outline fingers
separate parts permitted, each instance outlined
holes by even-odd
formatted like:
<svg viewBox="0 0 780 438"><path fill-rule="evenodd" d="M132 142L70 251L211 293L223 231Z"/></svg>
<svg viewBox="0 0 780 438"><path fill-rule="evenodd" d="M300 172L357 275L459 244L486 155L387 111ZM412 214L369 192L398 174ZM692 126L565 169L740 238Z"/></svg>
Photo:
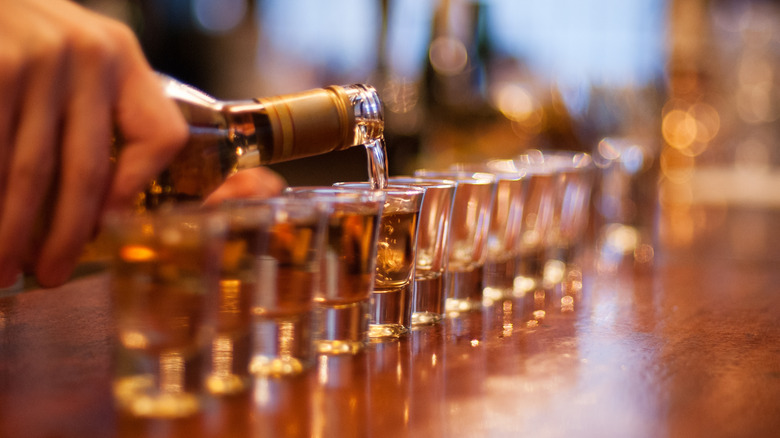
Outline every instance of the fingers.
<svg viewBox="0 0 780 438"><path fill-rule="evenodd" d="M261 168L249 169L238 172L230 177L216 190L206 199L205 204L210 205L216 205L227 199L244 198L266 198L278 195L283 191L287 184L282 177L268 168L260 167Z"/></svg>
<svg viewBox="0 0 780 438"><path fill-rule="evenodd" d="M110 177L111 103L115 88L113 78L115 50L109 39L104 37L95 29L89 34L73 41L73 55L70 62L78 67L71 66L70 97L65 108L60 158L59 181L53 219L36 267L36 276L41 286L53 286L65 282L69 277L80 255L81 249L93 234L107 190Z"/></svg>
<svg viewBox="0 0 780 438"><path fill-rule="evenodd" d="M15 109L18 104L19 94L17 85L22 76L21 55L0 36L0 62L5 68L0 69L0 96L4 96L0 100L0 212L7 211L4 200L11 167L11 161L13 157L13 142L15 135ZM9 252L11 248L0 242L0 288L8 286L14 282L19 269L14 254ZM0 213L0 227L2 227L3 217Z"/></svg>
<svg viewBox="0 0 780 438"><path fill-rule="evenodd" d="M119 78L116 117L117 127L121 133L123 142L107 202L107 208L115 208L128 205L147 184L166 167L184 145L189 135L188 126L174 102L165 96L158 76L147 66L135 39L126 38L122 39L128 46L125 51L132 54L126 61L132 65L120 67L120 71L127 72ZM121 33L123 29L116 29Z"/></svg>
<svg viewBox="0 0 780 438"><path fill-rule="evenodd" d="M23 80L16 81L16 86L20 86L19 108L16 112L19 116L14 133L5 145L4 158L8 164L4 190L2 221L0 219L0 267L0 284L6 284L18 270L40 218L39 211L52 183L58 156L56 145L58 141L60 114L63 103L63 93L59 85L64 81L63 66L66 59L61 40L55 31L40 30L37 40L27 48L27 58L21 67L24 73Z"/></svg>
<svg viewBox="0 0 780 438"><path fill-rule="evenodd" d="M175 104L164 96L158 79L147 63L134 35L126 26L88 11L75 3L62 0L16 0L5 5L0 17L0 190L0 288L15 281L23 260L32 254L40 284L53 287L65 281L70 274L84 244L92 233L106 204L120 204L129 200L172 159L187 138L187 127ZM111 133L115 125L125 141L112 179L109 161ZM41 218L48 228L39 226Z"/></svg>

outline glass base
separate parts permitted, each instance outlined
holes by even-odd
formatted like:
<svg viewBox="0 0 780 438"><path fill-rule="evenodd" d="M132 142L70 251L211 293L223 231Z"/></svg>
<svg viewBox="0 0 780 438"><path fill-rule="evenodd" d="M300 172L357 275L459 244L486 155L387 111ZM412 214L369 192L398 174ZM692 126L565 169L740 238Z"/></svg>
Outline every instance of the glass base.
<svg viewBox="0 0 780 438"><path fill-rule="evenodd" d="M201 406L199 397L194 394L185 392L162 392L158 390L154 376L150 374L137 375L119 378L114 384L114 395L120 410L135 416L146 417L171 418L178 418L190 416L198 412Z"/></svg>
<svg viewBox="0 0 780 438"><path fill-rule="evenodd" d="M444 317L442 314L435 313L431 312L417 312L413 313L411 318L413 327L414 326L431 325L436 324L442 321Z"/></svg>
<svg viewBox="0 0 780 438"><path fill-rule="evenodd" d="M482 300L448 298L445 303L446 310L448 314L453 314L469 312L481 310L483 306Z"/></svg>
<svg viewBox="0 0 780 438"><path fill-rule="evenodd" d="M468 270L447 271L447 297L445 301L445 310L448 314L466 312L482 309L483 303L482 276L483 270L482 266Z"/></svg>
<svg viewBox="0 0 780 438"><path fill-rule="evenodd" d="M368 335L371 340L378 340L382 338L396 338L403 334L408 332L408 328L400 324L369 324L369 330Z"/></svg>
<svg viewBox="0 0 780 438"><path fill-rule="evenodd" d="M279 377L296 375L301 373L308 367L307 363L292 357L275 357L259 356L255 355L252 360L249 366L250 371L254 376L269 377Z"/></svg>
<svg viewBox="0 0 780 438"><path fill-rule="evenodd" d="M507 299L512 298L513 287L513 283L515 276L516 264L514 257L500 261L496 260L492 261L488 260L484 266L482 282L484 300L486 305L491 305L495 302Z"/></svg>
<svg viewBox="0 0 780 438"><path fill-rule="evenodd" d="M292 316L273 318L262 318L258 317L253 320L253 344L252 355L249 366L250 373L260 376L281 376L298 374L313 364L315 359L315 352L312 337L313 313L307 312Z"/></svg>
<svg viewBox="0 0 780 438"><path fill-rule="evenodd" d="M511 299L513 296L513 288L505 288L485 287L483 290L483 305L490 306L497 302L502 301L506 299Z"/></svg>
<svg viewBox="0 0 780 438"><path fill-rule="evenodd" d="M321 304L317 311L318 315L317 320L318 327L315 331L316 343L316 351L321 354L354 354L360 351L366 346L367 340L369 316L369 299L353 303L334 305Z"/></svg>
<svg viewBox="0 0 780 438"><path fill-rule="evenodd" d="M242 393L249 388L249 381L246 377L233 374L227 375L212 375L207 377L205 381L206 387L211 394L220 395L230 395Z"/></svg>
<svg viewBox="0 0 780 438"><path fill-rule="evenodd" d="M321 340L317 342L317 353L328 355L351 354L355 354L362 350L367 345L365 341L354 342L337 340Z"/></svg>
<svg viewBox="0 0 780 438"><path fill-rule="evenodd" d="M513 288L512 295L519 298L524 297L528 293L540 288L542 283L541 278L536 278L528 276L517 276L514 280L514 284Z"/></svg>

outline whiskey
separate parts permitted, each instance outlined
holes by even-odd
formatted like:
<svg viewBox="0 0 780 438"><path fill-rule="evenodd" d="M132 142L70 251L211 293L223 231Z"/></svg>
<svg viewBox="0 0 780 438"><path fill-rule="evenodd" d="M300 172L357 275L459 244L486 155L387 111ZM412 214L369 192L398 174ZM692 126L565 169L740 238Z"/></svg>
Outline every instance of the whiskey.
<svg viewBox="0 0 780 438"><path fill-rule="evenodd" d="M321 279L316 301L328 305L343 305L364 301L368 298L374 282L377 249L376 244L379 227L377 212L358 205L353 206L354 210L346 204L341 211L335 212L330 216L326 235Z"/></svg>
<svg viewBox="0 0 780 438"><path fill-rule="evenodd" d="M375 292L402 287L409 283L414 265L415 258L415 231L417 226L418 212L403 212L389 213L382 216L380 223L380 230L378 242L375 287Z"/></svg>
<svg viewBox="0 0 780 438"><path fill-rule="evenodd" d="M174 351L190 354L198 347L199 341L203 341L204 313L208 298L207 285L203 283L202 263L197 252L186 246L157 248L152 246L136 245L127 245L120 248L112 278L113 300L120 341L126 349L149 355L156 355L166 351Z"/></svg>

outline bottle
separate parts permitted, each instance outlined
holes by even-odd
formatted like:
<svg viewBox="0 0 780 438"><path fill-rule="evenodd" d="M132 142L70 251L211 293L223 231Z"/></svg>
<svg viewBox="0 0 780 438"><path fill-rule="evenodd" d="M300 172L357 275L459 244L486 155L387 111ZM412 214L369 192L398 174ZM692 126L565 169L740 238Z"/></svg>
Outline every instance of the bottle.
<svg viewBox="0 0 780 438"><path fill-rule="evenodd" d="M165 93L176 102L189 125L190 136L186 145L169 167L152 182L139 200L139 207L154 209L165 203L202 199L213 191L230 175L239 170L341 150L354 146L368 144L382 137L384 125L382 105L375 88L364 84L321 88L288 95L237 101L221 101L165 75L160 75Z"/></svg>

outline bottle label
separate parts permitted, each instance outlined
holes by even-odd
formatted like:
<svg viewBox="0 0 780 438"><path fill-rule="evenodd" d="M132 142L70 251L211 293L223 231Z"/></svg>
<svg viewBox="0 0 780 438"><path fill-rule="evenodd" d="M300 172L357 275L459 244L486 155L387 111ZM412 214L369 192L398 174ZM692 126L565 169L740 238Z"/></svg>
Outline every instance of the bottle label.
<svg viewBox="0 0 780 438"><path fill-rule="evenodd" d="M292 95L256 99L266 110L272 132L273 141L271 162L278 162L316 155L331 151L345 149L354 145L354 133L355 119L354 114L349 111L349 98L341 87L334 86L324 89L318 89Z"/></svg>

